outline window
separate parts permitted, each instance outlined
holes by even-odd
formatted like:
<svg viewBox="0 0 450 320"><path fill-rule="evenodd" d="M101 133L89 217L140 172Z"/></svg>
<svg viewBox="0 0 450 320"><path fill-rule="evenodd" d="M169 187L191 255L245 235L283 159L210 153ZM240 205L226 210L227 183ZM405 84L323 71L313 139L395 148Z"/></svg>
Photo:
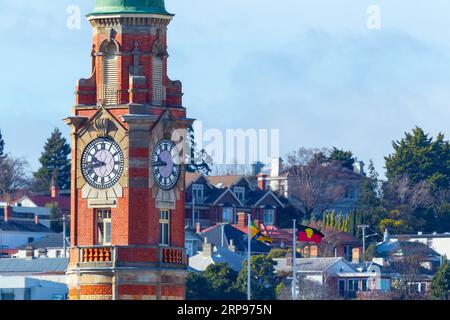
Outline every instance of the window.
<svg viewBox="0 0 450 320"><path fill-rule="evenodd" d="M1 300L15 300L15 297L14 290L9 290L5 289L1 290L0 288L0 296Z"/></svg>
<svg viewBox="0 0 450 320"><path fill-rule="evenodd" d="M160 213L159 227L160 235L160 245L165 246L169 246L170 242L170 211L168 210L161 210Z"/></svg>
<svg viewBox="0 0 450 320"><path fill-rule="evenodd" d="M275 219L275 210L273 209L264 209L264 225L269 226L270 226L274 225Z"/></svg>
<svg viewBox="0 0 450 320"><path fill-rule="evenodd" d="M245 188L243 187L235 187L234 189L234 193L237 198L242 202L246 201L245 200Z"/></svg>
<svg viewBox="0 0 450 320"><path fill-rule="evenodd" d="M368 291L368 281L370 280L364 279L362 281L362 291L364 292Z"/></svg>
<svg viewBox="0 0 450 320"><path fill-rule="evenodd" d="M195 185L194 183L192 191L193 194L194 204L202 204L203 202L203 196L204 192L203 185Z"/></svg>
<svg viewBox="0 0 450 320"><path fill-rule="evenodd" d="M223 213L222 222L227 223L233 223L233 208L227 207L229 208L223 208Z"/></svg>
<svg viewBox="0 0 450 320"><path fill-rule="evenodd" d="M118 88L118 69L117 48L115 43L110 43L106 48L106 54L103 60L103 84L102 97L107 105L115 105L118 101L118 94L117 96Z"/></svg>
<svg viewBox="0 0 450 320"><path fill-rule="evenodd" d="M155 56L154 55L152 64L153 68L153 79L152 77L153 86L152 84L153 89L152 94L153 92L153 104L157 106L161 106L164 99L163 80L163 62L161 58L157 56Z"/></svg>
<svg viewBox="0 0 450 320"><path fill-rule="evenodd" d="M351 292L358 292L358 280L352 279L350 280L348 280L348 291Z"/></svg>
<svg viewBox="0 0 450 320"><path fill-rule="evenodd" d="M111 243L111 210L109 209L97 209L96 211L97 227L97 244L100 245L110 245Z"/></svg>
<svg viewBox="0 0 450 320"><path fill-rule="evenodd" d="M343 297L345 296L345 280L339 280L338 283L338 291L340 296Z"/></svg>

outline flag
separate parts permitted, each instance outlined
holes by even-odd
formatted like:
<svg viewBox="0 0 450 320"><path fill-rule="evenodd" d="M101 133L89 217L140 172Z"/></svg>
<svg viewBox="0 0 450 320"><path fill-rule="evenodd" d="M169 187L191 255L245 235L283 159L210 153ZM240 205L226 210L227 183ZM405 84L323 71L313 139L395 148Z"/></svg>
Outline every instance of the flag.
<svg viewBox="0 0 450 320"><path fill-rule="evenodd" d="M313 228L306 226L301 225L298 227L297 240L297 241L302 242L313 242L317 244L319 244L325 236L319 231Z"/></svg>
<svg viewBox="0 0 450 320"><path fill-rule="evenodd" d="M269 237L264 235L258 228L252 220L251 225L251 239L254 239L261 242L271 244L273 240Z"/></svg>

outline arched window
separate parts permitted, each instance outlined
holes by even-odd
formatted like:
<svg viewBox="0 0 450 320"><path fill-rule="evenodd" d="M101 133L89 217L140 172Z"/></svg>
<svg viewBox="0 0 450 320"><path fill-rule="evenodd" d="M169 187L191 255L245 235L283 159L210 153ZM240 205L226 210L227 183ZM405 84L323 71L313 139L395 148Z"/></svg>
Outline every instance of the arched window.
<svg viewBox="0 0 450 320"><path fill-rule="evenodd" d="M118 100L118 68L117 47L115 43L111 42L106 46L105 51L105 55L103 61L103 89L102 87L103 95L106 105L117 104Z"/></svg>
<svg viewBox="0 0 450 320"><path fill-rule="evenodd" d="M163 63L162 59L158 56L153 56L153 60L152 65L153 69L152 80L153 105L161 106L164 99L163 76Z"/></svg>

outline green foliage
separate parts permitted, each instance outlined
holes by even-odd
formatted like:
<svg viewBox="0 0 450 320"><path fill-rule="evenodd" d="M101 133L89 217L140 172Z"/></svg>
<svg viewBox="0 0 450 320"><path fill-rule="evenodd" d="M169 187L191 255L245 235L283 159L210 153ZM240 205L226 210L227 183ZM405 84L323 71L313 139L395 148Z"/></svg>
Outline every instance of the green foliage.
<svg viewBox="0 0 450 320"><path fill-rule="evenodd" d="M63 231L63 223L60 219L60 217L58 213L59 212L58 203L54 202L54 203L47 204L46 207L50 209L50 221L51 219L50 226L51 230L55 232L60 233Z"/></svg>
<svg viewBox="0 0 450 320"><path fill-rule="evenodd" d="M394 153L385 158L388 179L395 179L396 177L407 176L412 184L416 184L422 181L427 181L433 184L436 188L445 189L449 188L450 176L450 146L449 141L444 140L444 134L439 134L434 140L420 128L416 127L411 133L405 133L405 137L399 141L393 141Z"/></svg>
<svg viewBox="0 0 450 320"><path fill-rule="evenodd" d="M331 151L329 156L328 157L328 161L332 162L334 161L339 162L342 166L342 167L346 168L350 170L353 170L353 166L355 162L355 159L352 152L350 151L346 151L338 149L335 146Z"/></svg>
<svg viewBox="0 0 450 320"><path fill-rule="evenodd" d="M236 286L236 284L238 273L234 271L226 264L222 263L223 264L211 265L202 273L190 273L187 280L187 291L186 295L188 300L243 300L245 296Z"/></svg>
<svg viewBox="0 0 450 320"><path fill-rule="evenodd" d="M281 282L276 286L275 291L275 293L277 298L280 299L280 297L284 292L287 288L287 286L282 282Z"/></svg>
<svg viewBox="0 0 450 320"><path fill-rule="evenodd" d="M66 190L70 188L71 173L71 164L69 156L71 152L70 146L62 135L61 131L56 128L52 133L50 138L47 141L44 147L44 150L39 160L41 164L41 168L34 174L35 178L35 183L34 187L35 191L48 191L50 188L52 179L56 177L56 183L59 188L63 190Z"/></svg>
<svg viewBox="0 0 450 320"><path fill-rule="evenodd" d="M300 211L289 203L286 199L281 198L280 200L282 201L285 206L284 208L282 207L277 209L277 226L280 228L292 228L292 223L293 219L297 219L298 220L302 215Z"/></svg>
<svg viewBox="0 0 450 320"><path fill-rule="evenodd" d="M363 255L363 261L372 261L375 256L376 258L376 243L371 243L367 248L365 253Z"/></svg>
<svg viewBox="0 0 450 320"><path fill-rule="evenodd" d="M445 257L441 266L432 281L430 294L432 298L444 300L449 300L450 284L450 266L446 257Z"/></svg>
<svg viewBox="0 0 450 320"><path fill-rule="evenodd" d="M378 195L379 193L379 185L378 174L376 171L372 160L370 160L368 168L369 172L368 176L362 179L360 186L360 189L358 201L358 206L361 210L366 211L371 209L380 205L380 199Z"/></svg>
<svg viewBox="0 0 450 320"><path fill-rule="evenodd" d="M292 250L290 249L285 249L273 248L269 253L267 256L268 259L274 259L281 258L285 258L288 253L292 253Z"/></svg>
<svg viewBox="0 0 450 320"><path fill-rule="evenodd" d="M271 259L263 255L251 257L251 277L252 299L257 300L276 300L276 288L278 281L274 268L275 262ZM237 285L241 292L247 292L247 266L244 262L244 268L240 273L237 280Z"/></svg>
<svg viewBox="0 0 450 320"><path fill-rule="evenodd" d="M337 225L337 230L339 231L343 231L344 223L343 215L341 211L338 216Z"/></svg>

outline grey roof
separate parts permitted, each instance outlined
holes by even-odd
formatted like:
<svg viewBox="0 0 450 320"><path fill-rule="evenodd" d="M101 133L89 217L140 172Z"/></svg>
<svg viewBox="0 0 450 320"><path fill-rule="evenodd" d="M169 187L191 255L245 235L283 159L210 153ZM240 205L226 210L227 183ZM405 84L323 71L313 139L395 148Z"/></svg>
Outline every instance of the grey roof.
<svg viewBox="0 0 450 320"><path fill-rule="evenodd" d="M29 259L20 259L10 258L8 259L0 259L0 274L6 274L29 273L64 273L67 269L68 263L68 259L64 258L51 258Z"/></svg>
<svg viewBox="0 0 450 320"><path fill-rule="evenodd" d="M17 232L26 232L49 233L53 233L53 231L45 226L41 224L37 224L33 221L14 220L10 220L7 222L0 220L0 230L4 231Z"/></svg>
<svg viewBox="0 0 450 320"><path fill-rule="evenodd" d="M39 249L58 248L62 248L63 246L63 233L55 233L41 239L31 242L30 244L33 249ZM17 248L19 249L25 249L30 245L24 245L19 247ZM66 245L69 246L69 244L66 238Z"/></svg>
<svg viewBox="0 0 450 320"><path fill-rule="evenodd" d="M228 225L224 225L224 246L228 248L232 239L237 252L247 252L247 234L232 226L227 224ZM201 234L202 239L206 237L210 243L214 244L215 246L220 247L222 243L222 225L217 225L204 230ZM267 254L271 251L271 247L259 241L253 239L251 242L252 253L257 254Z"/></svg>
<svg viewBox="0 0 450 320"><path fill-rule="evenodd" d="M238 272L242 270L242 263L244 259L243 257L227 249L223 248L216 248L212 256L205 257L202 252L194 256L189 259L189 267L197 271L204 271L208 266L213 264L215 265L220 263L224 263L228 264L231 269Z"/></svg>
<svg viewBox="0 0 450 320"><path fill-rule="evenodd" d="M341 257L335 257L331 258L301 258L297 259L297 264L296 264L298 272L324 272L328 270L331 266L340 261L345 259ZM291 270L293 266L287 266L287 258L281 258L279 259L274 259L275 262L277 262L277 266L274 268L278 271L282 271Z"/></svg>

